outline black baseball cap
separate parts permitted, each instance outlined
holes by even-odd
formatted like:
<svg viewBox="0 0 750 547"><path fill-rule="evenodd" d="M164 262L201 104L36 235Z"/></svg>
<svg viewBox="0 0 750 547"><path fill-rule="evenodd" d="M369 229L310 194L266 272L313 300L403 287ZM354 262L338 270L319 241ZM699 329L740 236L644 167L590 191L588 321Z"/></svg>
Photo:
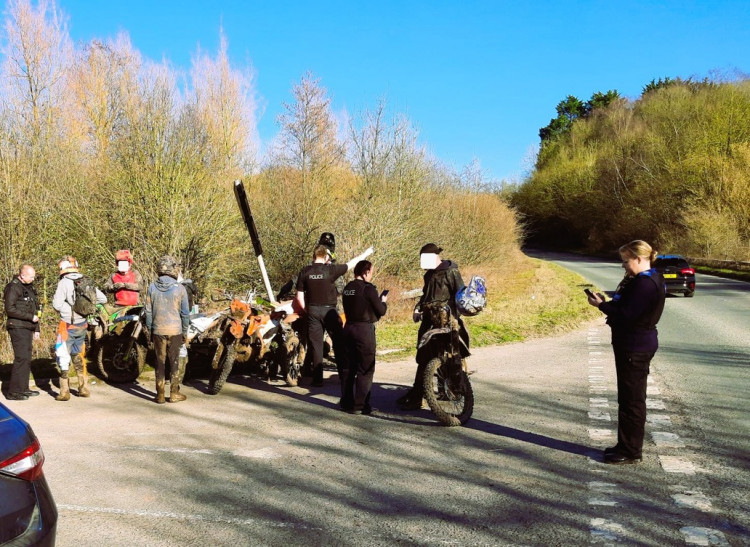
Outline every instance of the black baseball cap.
<svg viewBox="0 0 750 547"><path fill-rule="evenodd" d="M429 243L425 245L420 249L420 255L426 253L439 254L441 253L443 249L437 246L437 245L433 243Z"/></svg>

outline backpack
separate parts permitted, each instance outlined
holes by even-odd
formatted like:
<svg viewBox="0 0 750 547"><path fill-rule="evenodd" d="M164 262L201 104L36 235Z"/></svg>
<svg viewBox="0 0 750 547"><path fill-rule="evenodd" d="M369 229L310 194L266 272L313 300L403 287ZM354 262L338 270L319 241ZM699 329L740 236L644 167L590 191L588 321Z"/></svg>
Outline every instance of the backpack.
<svg viewBox="0 0 750 547"><path fill-rule="evenodd" d="M97 301L96 286L91 278L84 276L73 280L74 286L74 302L72 308L74 312L81 316L87 317L98 312L96 307Z"/></svg>
<svg viewBox="0 0 750 547"><path fill-rule="evenodd" d="M461 315L470 316L476 315L486 306L486 282L484 278L474 275L471 279L468 285L459 290L456 294L456 305L457 309Z"/></svg>

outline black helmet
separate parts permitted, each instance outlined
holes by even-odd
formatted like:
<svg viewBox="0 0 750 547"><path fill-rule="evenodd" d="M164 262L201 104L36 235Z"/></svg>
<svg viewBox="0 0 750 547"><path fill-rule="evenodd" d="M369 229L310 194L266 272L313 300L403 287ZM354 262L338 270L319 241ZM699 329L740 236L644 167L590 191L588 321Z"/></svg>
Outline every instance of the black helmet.
<svg viewBox="0 0 750 547"><path fill-rule="evenodd" d="M318 242L318 245L323 245L329 249L331 253L335 253L335 238L333 233L327 232L322 233Z"/></svg>
<svg viewBox="0 0 750 547"><path fill-rule="evenodd" d="M157 273L160 275L167 275L172 277L176 279L179 273L179 264L176 259L169 255L165 255L157 260Z"/></svg>

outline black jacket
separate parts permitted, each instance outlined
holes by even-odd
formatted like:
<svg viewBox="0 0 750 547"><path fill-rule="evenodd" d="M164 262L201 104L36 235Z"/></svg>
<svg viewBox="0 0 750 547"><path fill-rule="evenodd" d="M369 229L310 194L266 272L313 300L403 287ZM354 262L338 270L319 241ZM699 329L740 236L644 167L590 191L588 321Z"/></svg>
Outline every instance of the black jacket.
<svg viewBox="0 0 750 547"><path fill-rule="evenodd" d="M39 309L37 294L33 284L23 284L16 275L6 286L4 290L4 296L5 310L8 318L6 325L8 330L21 328L36 331L40 331L40 323L33 323L33 316L37 314Z"/></svg>
<svg viewBox="0 0 750 547"><path fill-rule="evenodd" d="M655 352L658 347L658 334L656 326L663 312L665 300L665 286L663 276L655 270L653 269L641 273L621 284L613 299L599 305L599 309L607 315L607 322L612 332L612 345L619 349L636 352Z"/></svg>
<svg viewBox="0 0 750 547"><path fill-rule="evenodd" d="M456 263L448 260L443 260L437 268L432 270L427 270L424 276L424 283L423 294L416 308L421 310L423 305L432 302L440 302L447 303L455 317L459 317L456 308L455 296L458 291L465 286Z"/></svg>
<svg viewBox="0 0 750 547"><path fill-rule="evenodd" d="M348 283L344 289L342 298L347 324L361 322L370 323L374 323L386 313L387 307L386 303L382 302L375 286L372 284L360 279L355 279Z"/></svg>

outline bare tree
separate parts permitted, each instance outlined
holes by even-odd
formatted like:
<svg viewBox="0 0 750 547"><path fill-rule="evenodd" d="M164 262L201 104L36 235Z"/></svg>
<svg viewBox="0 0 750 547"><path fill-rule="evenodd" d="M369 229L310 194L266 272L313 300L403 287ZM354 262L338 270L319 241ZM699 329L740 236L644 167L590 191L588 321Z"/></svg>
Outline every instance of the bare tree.
<svg viewBox="0 0 750 547"><path fill-rule="evenodd" d="M228 55L228 42L222 30L220 34L220 46L215 59L199 51L193 59L191 74L196 113L209 141L209 148L215 155L210 160L218 171L227 172L228 176L238 177L251 170L254 164L258 143L256 114L257 102L254 86L254 74L251 68L240 70L232 67Z"/></svg>

